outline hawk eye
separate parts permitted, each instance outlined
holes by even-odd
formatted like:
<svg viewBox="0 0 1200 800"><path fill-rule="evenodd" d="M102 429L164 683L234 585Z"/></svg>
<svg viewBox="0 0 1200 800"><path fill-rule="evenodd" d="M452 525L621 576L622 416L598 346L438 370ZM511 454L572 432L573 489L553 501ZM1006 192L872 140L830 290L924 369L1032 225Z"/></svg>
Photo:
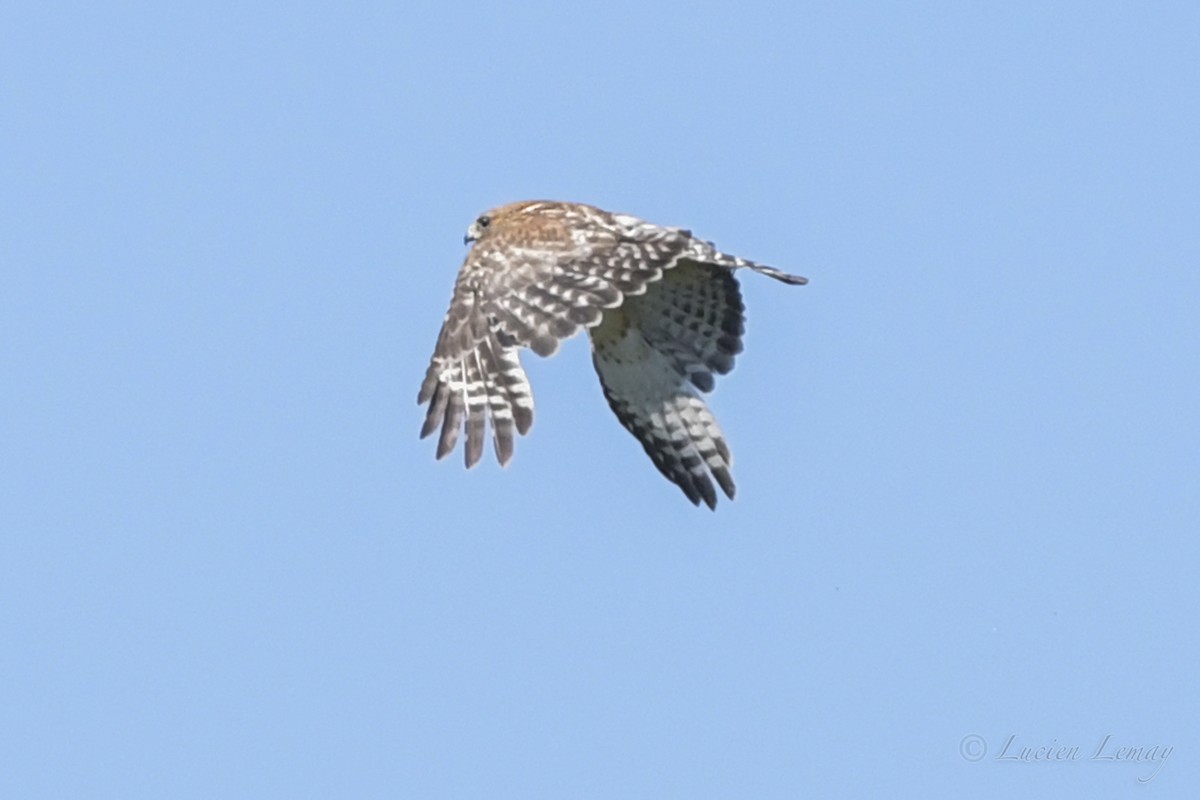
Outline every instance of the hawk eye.
<svg viewBox="0 0 1200 800"><path fill-rule="evenodd" d="M477 224L482 228L487 228L491 222L491 218L486 215L482 215L477 220Z"/></svg>

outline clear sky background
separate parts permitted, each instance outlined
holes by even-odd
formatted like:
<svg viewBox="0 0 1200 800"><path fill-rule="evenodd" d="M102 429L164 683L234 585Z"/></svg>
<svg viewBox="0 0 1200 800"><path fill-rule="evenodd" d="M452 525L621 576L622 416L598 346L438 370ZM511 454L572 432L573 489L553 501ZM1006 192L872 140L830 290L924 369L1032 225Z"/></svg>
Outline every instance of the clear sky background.
<svg viewBox="0 0 1200 800"><path fill-rule="evenodd" d="M1200 785L1200 499L1200 6L1194 3L534 3L522 4L7 3L0 19L0 798L780 797L1187 797ZM435 460L414 400L464 252L461 235L481 210L520 198L574 199L693 229L727 250L809 276L801 289L746 274L747 350L711 400L736 454L737 501L698 510L661 477L605 406L582 338L548 361L527 355L539 416L507 469ZM1057 763L996 759L1009 748L1078 747ZM1092 759L1107 735L1107 750L1160 747L1155 763Z"/></svg>

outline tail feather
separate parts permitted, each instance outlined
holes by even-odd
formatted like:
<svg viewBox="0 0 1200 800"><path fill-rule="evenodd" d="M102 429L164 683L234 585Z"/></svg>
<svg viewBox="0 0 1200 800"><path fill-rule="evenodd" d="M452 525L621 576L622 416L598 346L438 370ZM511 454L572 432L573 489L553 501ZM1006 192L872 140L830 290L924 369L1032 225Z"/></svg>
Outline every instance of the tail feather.
<svg viewBox="0 0 1200 800"><path fill-rule="evenodd" d="M695 260L713 264L731 269L746 268L763 274L790 285L807 285L808 279L804 277L787 273L781 270L746 259L728 254L721 251L711 242L698 239L692 239L692 249L689 256Z"/></svg>
<svg viewBox="0 0 1200 800"><path fill-rule="evenodd" d="M751 262L749 262L744 265L753 271L763 274L790 285L804 285L808 283L808 278L784 272L775 268Z"/></svg>

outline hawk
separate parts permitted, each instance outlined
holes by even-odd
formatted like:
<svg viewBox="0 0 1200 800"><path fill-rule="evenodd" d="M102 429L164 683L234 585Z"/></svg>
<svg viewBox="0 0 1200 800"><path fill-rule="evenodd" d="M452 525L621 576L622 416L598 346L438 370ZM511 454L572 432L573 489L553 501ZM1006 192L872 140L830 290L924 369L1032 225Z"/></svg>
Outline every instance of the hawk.
<svg viewBox="0 0 1200 800"><path fill-rule="evenodd" d="M454 449L462 428L466 431L465 460L468 469L481 459L489 419L497 460L504 466L513 455L514 432L525 435L533 422L533 396L518 354L527 347L543 358L555 354L561 342L586 327L590 335L593 362L608 402L621 424L638 440L661 473L680 488L692 503L715 509L718 498L712 480L732 500L731 453L717 422L699 393L711 392L715 374L729 373L742 346L744 308L735 270L745 268L797 286L808 279L724 253L689 232L583 204L551 201L523 201L482 213L469 227L464 242L472 245L458 274L452 299L417 401L428 405L421 438L440 430L436 454L440 460Z"/></svg>

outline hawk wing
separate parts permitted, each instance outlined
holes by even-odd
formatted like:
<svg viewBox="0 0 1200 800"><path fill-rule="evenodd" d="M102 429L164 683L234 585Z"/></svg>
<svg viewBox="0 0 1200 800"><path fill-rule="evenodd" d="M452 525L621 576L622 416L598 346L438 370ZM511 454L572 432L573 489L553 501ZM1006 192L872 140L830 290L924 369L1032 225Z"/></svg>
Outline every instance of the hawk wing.
<svg viewBox="0 0 1200 800"><path fill-rule="evenodd" d="M469 252L457 278L454 294L417 400L429 404L421 434L424 439L440 427L437 455L440 459L452 451L465 424L466 432L465 462L469 468L481 459L487 421L490 417L497 459L505 465L513 453L513 431L524 435L532 425L533 401L528 379L518 359L521 346L545 357L557 352L560 341L600 322L605 310L620 306L628 296L640 294L680 259L693 240L687 231L656 226L631 217L604 214L601 220L586 220L587 225L554 217L536 218L481 241ZM594 215L599 210L585 209L580 214Z"/></svg>
<svg viewBox="0 0 1200 800"><path fill-rule="evenodd" d="M602 324L590 330L593 347L593 361L607 399L621 424L636 437L661 473L678 486L696 506L702 501L714 509L717 501L713 478L731 500L736 490L730 471L733 458L714 416L696 390L707 392L713 390L713 373L722 374L732 370L735 356L741 351L744 326L744 308L738 283L731 269L713 264L684 260L640 296L628 298L620 308L605 312Z"/></svg>

